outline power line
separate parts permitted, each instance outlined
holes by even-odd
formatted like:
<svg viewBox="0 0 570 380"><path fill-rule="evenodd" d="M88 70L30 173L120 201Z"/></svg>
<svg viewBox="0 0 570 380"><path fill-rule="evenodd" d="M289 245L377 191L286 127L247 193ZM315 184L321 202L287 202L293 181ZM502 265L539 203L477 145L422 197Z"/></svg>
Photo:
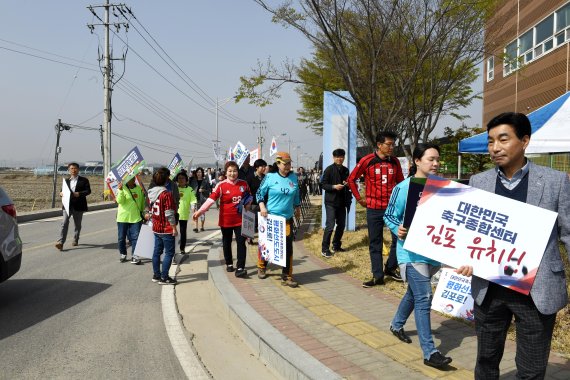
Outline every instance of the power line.
<svg viewBox="0 0 570 380"><path fill-rule="evenodd" d="M13 49L2 46L0 46L0 49L2 49L21 54L34 57L40 59L48 61L65 65L73 67L80 68L87 70L94 71L99 71L92 68L87 67L78 65L79 64L75 64L64 62L49 58L40 56L33 54Z"/></svg>
<svg viewBox="0 0 570 380"><path fill-rule="evenodd" d="M154 107L161 113L166 113L162 110L166 110L168 111L180 119L207 134L211 136L211 132L207 130L200 127L196 124L191 121L186 119L155 99L151 96L147 94L139 88L129 81L125 80L124 82L130 89L121 88L124 90L129 90L134 92L145 99L145 105L152 102L156 103L160 107Z"/></svg>
<svg viewBox="0 0 570 380"><path fill-rule="evenodd" d="M173 151L177 151L179 148L175 147L154 143L156 142L151 142L131 137L131 136L122 135L114 132L112 132L113 135L119 138L153 150L158 151L163 153L172 154ZM203 156L196 156L194 157L202 158L209 157L211 153L199 152L198 153L206 154ZM158 147L162 147L168 149L172 149L168 151L157 148ZM189 152L185 152L184 155L193 155Z"/></svg>
<svg viewBox="0 0 570 380"><path fill-rule="evenodd" d="M173 64L178 70L178 71L170 65L133 24L133 27L142 38L173 71L197 94L211 106L217 106L213 98L206 93L170 56L140 21L128 7L125 7L128 12L136 22L137 22L156 45ZM250 123L225 110L221 110L225 115L232 119L231 121L238 123ZM184 79L180 73L182 73L188 80ZM123 12L119 9L121 13Z"/></svg>

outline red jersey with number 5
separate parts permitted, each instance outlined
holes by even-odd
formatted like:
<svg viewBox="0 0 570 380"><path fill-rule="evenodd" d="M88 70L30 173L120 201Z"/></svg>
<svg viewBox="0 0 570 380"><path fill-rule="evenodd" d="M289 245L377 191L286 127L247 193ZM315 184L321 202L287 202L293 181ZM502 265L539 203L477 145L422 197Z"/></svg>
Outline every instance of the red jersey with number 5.
<svg viewBox="0 0 570 380"><path fill-rule="evenodd" d="M364 174L365 182L365 193L367 208L374 209L386 209L393 189L398 183L404 180L403 174L399 160L394 157L388 157L382 160L375 152L363 157L348 177L349 186L357 201L361 199L356 182Z"/></svg>
<svg viewBox="0 0 570 380"><path fill-rule="evenodd" d="M173 214L176 212L176 208L174 198L170 192L165 190L160 193L157 199L152 206L152 226L153 232L161 234L172 234L173 230L171 225L167 218L166 214L168 209Z"/></svg>
<svg viewBox="0 0 570 380"><path fill-rule="evenodd" d="M220 200L219 221L219 227L232 227L241 226L242 222L242 217L238 210L238 207L241 201L244 196L250 194L250 190L246 181L238 179L233 183L227 179L218 183L212 192L209 197L215 201L219 199Z"/></svg>

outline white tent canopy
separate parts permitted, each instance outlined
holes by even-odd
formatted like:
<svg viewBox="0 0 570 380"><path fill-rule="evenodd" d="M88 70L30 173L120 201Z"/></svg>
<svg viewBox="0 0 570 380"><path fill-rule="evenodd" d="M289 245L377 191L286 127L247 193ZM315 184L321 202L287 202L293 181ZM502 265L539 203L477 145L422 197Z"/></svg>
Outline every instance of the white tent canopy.
<svg viewBox="0 0 570 380"><path fill-rule="evenodd" d="M570 92L568 92L558 98L527 115L531 123L532 131L530 142L525 152L529 154L551 153L570 152ZM459 153L487 153L487 132L461 140L459 144Z"/></svg>

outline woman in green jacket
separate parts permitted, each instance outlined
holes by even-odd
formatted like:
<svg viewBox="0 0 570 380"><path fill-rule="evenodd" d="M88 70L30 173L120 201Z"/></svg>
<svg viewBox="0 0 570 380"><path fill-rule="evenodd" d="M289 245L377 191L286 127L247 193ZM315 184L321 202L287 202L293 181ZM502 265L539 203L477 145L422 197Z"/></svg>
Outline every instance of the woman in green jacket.
<svg viewBox="0 0 570 380"><path fill-rule="evenodd" d="M121 263L127 261L127 252L126 239L128 238L131 244L132 253L134 252L138 238L142 222L142 217L141 215L145 208L145 194L141 186L137 185L134 177L123 186L123 183L119 183L116 199L118 206L117 212L118 242ZM133 255L130 263L137 265L141 262L139 258Z"/></svg>

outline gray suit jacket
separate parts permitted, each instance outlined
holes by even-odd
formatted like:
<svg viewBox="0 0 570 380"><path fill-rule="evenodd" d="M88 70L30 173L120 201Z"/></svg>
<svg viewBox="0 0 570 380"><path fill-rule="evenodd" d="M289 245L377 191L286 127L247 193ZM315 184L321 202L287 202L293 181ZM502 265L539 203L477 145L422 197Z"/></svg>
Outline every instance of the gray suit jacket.
<svg viewBox="0 0 570 380"><path fill-rule="evenodd" d="M567 174L529 162L528 185L528 191L526 203L557 212L558 218L553 228L541 262L536 275L530 294L539 312L543 314L554 314L568 304L568 297L563 263L561 259L558 243L560 239L565 245L567 252L570 252L570 182ZM497 173L495 168L470 177L469 185L493 193L495 192ZM472 295L478 305L482 304L488 289L489 282L473 275L472 282ZM528 215L528 223L534 223L532 215ZM535 228L542 228L539 224Z"/></svg>

